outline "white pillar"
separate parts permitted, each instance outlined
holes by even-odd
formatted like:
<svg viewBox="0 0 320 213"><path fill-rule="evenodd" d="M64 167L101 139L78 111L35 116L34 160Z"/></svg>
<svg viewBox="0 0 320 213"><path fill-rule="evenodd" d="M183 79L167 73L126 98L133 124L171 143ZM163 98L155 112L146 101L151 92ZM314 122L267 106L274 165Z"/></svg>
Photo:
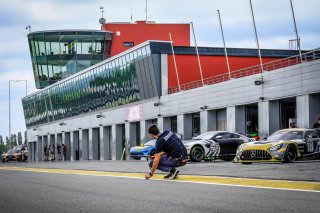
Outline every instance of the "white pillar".
<svg viewBox="0 0 320 213"><path fill-rule="evenodd" d="M82 143L83 139L82 141L83 135L83 131L81 128L79 131L79 148L78 146L79 152L79 160L82 160L83 158L83 144Z"/></svg>
<svg viewBox="0 0 320 213"><path fill-rule="evenodd" d="M116 125L112 125L111 128L111 158L112 160L116 160L117 158L117 151L116 136Z"/></svg>
<svg viewBox="0 0 320 213"><path fill-rule="evenodd" d="M268 137L271 134L276 131L280 128L280 116L279 101L264 101L258 103L258 109L259 125L258 123L259 129L259 135L261 139Z"/></svg>
<svg viewBox="0 0 320 213"><path fill-rule="evenodd" d="M148 137L146 137L147 128L146 126L146 122L147 121L143 120L141 121L140 122L140 135L141 141L146 142Z"/></svg>
<svg viewBox="0 0 320 213"><path fill-rule="evenodd" d="M158 117L157 120L157 125L159 129L160 132L163 132L165 130L164 125L164 118L162 117Z"/></svg>
<svg viewBox="0 0 320 213"><path fill-rule="evenodd" d="M105 147L104 134L104 130L103 128L105 127L101 126L99 128L99 139L100 155L100 160L106 160L105 157Z"/></svg>
<svg viewBox="0 0 320 213"><path fill-rule="evenodd" d="M187 140L191 139L193 134L192 125L192 115L190 114L179 114L181 115L177 115L177 127L178 131L177 132L178 134L182 134L182 138L183 140Z"/></svg>
<svg viewBox="0 0 320 213"><path fill-rule="evenodd" d="M246 129L246 125L245 120L246 122L245 106L229 106L231 107L227 107L227 130L231 132L236 132L245 133Z"/></svg>
<svg viewBox="0 0 320 213"><path fill-rule="evenodd" d="M296 101L296 114L297 112L296 123L297 127L304 128L312 128L313 124L315 123L318 116L320 116L320 94L309 94L305 95L297 96Z"/></svg>
<svg viewBox="0 0 320 213"><path fill-rule="evenodd" d="M93 155L94 157L93 151L94 153L93 144L93 139L92 141L93 137L93 130L91 127L88 131L88 154L89 152L88 157L89 160L93 160L94 159Z"/></svg>
<svg viewBox="0 0 320 213"><path fill-rule="evenodd" d="M213 131L217 129L216 124L216 110L203 110L205 111L200 111L200 128L201 133L203 133L209 131Z"/></svg>
<svg viewBox="0 0 320 213"><path fill-rule="evenodd" d="M162 95L167 95L168 93L168 55L166 54L161 54L161 81L162 87L161 85L162 91Z"/></svg>

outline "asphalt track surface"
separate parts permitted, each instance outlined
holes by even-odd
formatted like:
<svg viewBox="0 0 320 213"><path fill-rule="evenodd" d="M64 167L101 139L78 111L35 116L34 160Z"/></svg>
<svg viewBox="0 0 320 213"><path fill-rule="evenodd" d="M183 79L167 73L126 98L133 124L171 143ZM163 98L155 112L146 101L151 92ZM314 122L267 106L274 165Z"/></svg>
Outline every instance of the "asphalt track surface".
<svg viewBox="0 0 320 213"><path fill-rule="evenodd" d="M236 175L222 176L217 168L216 175L210 175L211 171L202 170L203 165L208 168L213 165L218 168L225 167L224 172L232 172L235 164L223 162L219 164L199 164L187 165L178 180L171 181L162 179L163 174L157 174L150 180L145 180L141 171L145 169L145 164L141 162L83 162L79 163L69 162L22 164L16 163L4 164L0 165L0 212L319 212L320 206L320 182L314 179L319 175L320 162L316 161L306 164L256 165L263 168L270 168L274 169L281 165L283 170L292 169L291 165L298 166L295 170L300 180L290 180L282 178L280 174L278 179L255 177L240 177L240 173ZM131 166L135 172L111 171L112 170L124 170ZM300 173L308 169L313 169L313 171L307 172L304 179ZM246 173L250 167L244 167L239 169ZM192 170L198 171L201 175L192 175Z"/></svg>

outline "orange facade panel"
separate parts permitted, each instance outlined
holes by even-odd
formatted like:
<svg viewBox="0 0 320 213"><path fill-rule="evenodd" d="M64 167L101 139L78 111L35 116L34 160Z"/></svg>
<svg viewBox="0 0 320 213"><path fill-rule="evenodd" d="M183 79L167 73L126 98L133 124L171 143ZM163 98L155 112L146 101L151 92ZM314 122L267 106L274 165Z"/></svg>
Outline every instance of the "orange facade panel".
<svg viewBox="0 0 320 213"><path fill-rule="evenodd" d="M132 47L144 42L148 40L155 40L170 41L169 32L171 32L173 42L175 46L190 46L190 24L159 24L152 22L138 21L135 23L107 23L102 26L102 30L110 31L114 33L111 50L111 56L115 55L124 51Z"/></svg>
<svg viewBox="0 0 320 213"><path fill-rule="evenodd" d="M175 55L178 72L179 77L180 85L189 83L195 81L201 80L200 69L199 70L198 60L196 55ZM228 73L228 70L225 56L209 56L201 55L200 58L201 65L203 77L204 79L218 75ZM258 57L238 57L233 56L229 57L228 56L230 67L231 72L244 68L259 65L260 61ZM170 53L168 56L168 86L169 88L178 86L175 68L173 60L173 57ZM279 59L280 58L276 58L266 57L261 60L265 63Z"/></svg>

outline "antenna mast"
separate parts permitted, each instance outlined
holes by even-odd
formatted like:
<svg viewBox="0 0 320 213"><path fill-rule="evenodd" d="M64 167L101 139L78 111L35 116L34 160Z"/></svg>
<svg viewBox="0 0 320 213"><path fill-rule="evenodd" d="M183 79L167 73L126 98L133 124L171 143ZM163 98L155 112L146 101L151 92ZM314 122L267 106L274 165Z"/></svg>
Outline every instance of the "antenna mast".
<svg viewBox="0 0 320 213"><path fill-rule="evenodd" d="M132 23L133 16L132 12L133 14L132 9L132 1L130 1L130 9L131 17L130 15L131 23Z"/></svg>
<svg viewBox="0 0 320 213"><path fill-rule="evenodd" d="M148 0L146 0L146 5L145 10L146 16L146 20L147 22L148 12Z"/></svg>
<svg viewBox="0 0 320 213"><path fill-rule="evenodd" d="M104 18L103 17L104 9L103 11L104 7L102 6L100 6L100 8L102 16L100 17Z"/></svg>
<svg viewBox="0 0 320 213"><path fill-rule="evenodd" d="M106 23L106 19L103 17L104 9L103 11L104 7L102 6L100 6L101 13L102 15L100 19L99 18L99 22L102 26L103 25Z"/></svg>

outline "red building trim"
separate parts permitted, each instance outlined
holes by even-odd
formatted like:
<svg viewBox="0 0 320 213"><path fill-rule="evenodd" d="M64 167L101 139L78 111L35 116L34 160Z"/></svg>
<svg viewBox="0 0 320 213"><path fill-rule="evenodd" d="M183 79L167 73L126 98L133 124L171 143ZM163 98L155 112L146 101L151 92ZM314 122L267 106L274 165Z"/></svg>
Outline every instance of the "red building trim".
<svg viewBox="0 0 320 213"><path fill-rule="evenodd" d="M169 32L171 32L172 38L175 46L190 46L190 24L158 24L153 22L139 21L135 22L137 23L107 23L102 26L102 30L110 31L114 33L111 49L111 56L113 56L148 40L157 40L170 41ZM133 44L133 46L129 45Z"/></svg>

